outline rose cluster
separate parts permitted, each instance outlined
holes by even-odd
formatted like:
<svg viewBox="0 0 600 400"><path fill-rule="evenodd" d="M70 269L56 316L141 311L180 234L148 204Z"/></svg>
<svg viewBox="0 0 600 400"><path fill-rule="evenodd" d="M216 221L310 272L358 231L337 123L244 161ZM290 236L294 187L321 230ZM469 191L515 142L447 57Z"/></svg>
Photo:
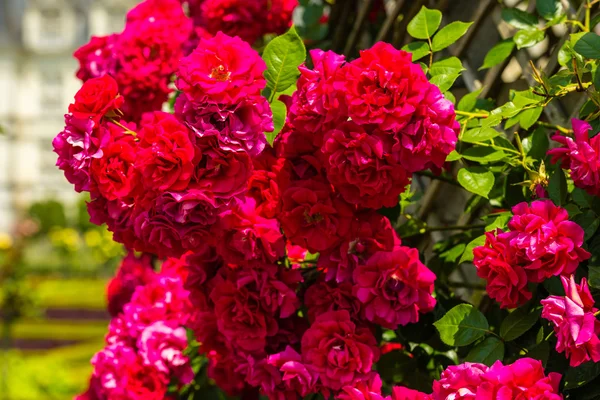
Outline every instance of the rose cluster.
<svg viewBox="0 0 600 400"><path fill-rule="evenodd" d="M221 31L231 36L237 35L251 44L267 33L281 34L291 25L292 13L298 4L297 0L145 0L128 12L124 30L120 33L93 38L73 54L80 64L77 77L84 81L109 74L117 82L120 93L125 100L121 110L131 122L139 122L144 112L159 111L172 91L171 78L176 71L180 59L194 49L201 38L209 38ZM187 16L181 3L186 6Z"/></svg>
<svg viewBox="0 0 600 400"><path fill-rule="evenodd" d="M546 376L541 361L528 358L522 358L509 365L503 365L501 361L497 361L490 368L482 364L466 362L456 366L450 366L443 371L439 380L433 382L433 393L429 395L402 387L395 387L390 400L437 400L460 399L485 400L508 399L539 400L558 400L563 399L558 390L561 378L560 374L553 372ZM374 397L362 396L351 399L378 399Z"/></svg>
<svg viewBox="0 0 600 400"><path fill-rule="evenodd" d="M208 35L216 35L219 31L231 36L237 36L251 44L261 37L266 34L283 34L291 25L293 12L298 4L298 0L181 0L181 4L185 4L194 23L195 35L198 39Z"/></svg>
<svg viewBox="0 0 600 400"><path fill-rule="evenodd" d="M382 386L373 367L380 357L377 327L392 329L415 322L436 305L432 295L435 276L420 260L418 250L403 246L389 220L376 209L395 204L416 170L441 168L448 153L454 148L458 129L453 108L406 53L381 42L350 63L333 52L312 51L313 69L303 64L296 94L282 98L288 108L288 119L272 147L263 133L273 130L272 110L263 95L265 63L246 41L220 32L198 38L198 45L190 52L186 17L172 3L148 0L129 12L128 25L170 26L168 40L177 40L178 55L161 76L150 62L151 79L174 79L173 113L163 112L125 91L119 73L124 64L110 62L117 72L99 69L84 82L65 118L65 128L53 141L59 165L76 190L90 192L89 212L93 223L107 224L115 239L126 247L149 255L127 257L109 288L109 303L113 316L105 348L95 356L90 392L100 399L161 397L170 383L185 384L192 379L183 325L193 332L208 363L207 375L230 394L262 393L272 399L289 399L319 392L327 396L352 396L353 391ZM188 11L199 5L205 17L214 3L223 3L219 11L227 11L226 2L188 2ZM154 274L150 254L167 260L161 273ZM167 60L167 54L144 46L141 54ZM87 72L102 63L91 58L83 64ZM134 75L139 80L146 59L139 59ZM158 94L162 87L155 82L145 88ZM239 9L253 7L254 2L235 3ZM99 56L106 52L93 50L88 55Z"/></svg>
<svg viewBox="0 0 600 400"><path fill-rule="evenodd" d="M514 308L521 305L533 297L527 283L540 283L553 276L562 276L567 277L574 273L580 262L590 259L590 253L583 249L584 231L579 225L569 220L567 210L554 204L549 200L537 200L530 204L524 203L517 204L512 210L513 216L508 224L508 231L504 232L499 229L495 232L486 232L485 245L474 248L474 262L479 276L487 280L487 293L505 308Z"/></svg>
<svg viewBox="0 0 600 400"><path fill-rule="evenodd" d="M170 384L179 386L190 383L194 376L189 357L185 353L188 342L185 326L191 313L191 305L188 292L182 287L186 271L177 267L181 264L176 260L166 260L160 273L156 273L152 270L144 272L145 278L135 288L130 300L124 304L121 312L111 321L106 339L106 346L92 357L93 372L88 390L76 398L80 400L133 399L161 400L165 398ZM131 258L124 261L124 266L136 262Z"/></svg>

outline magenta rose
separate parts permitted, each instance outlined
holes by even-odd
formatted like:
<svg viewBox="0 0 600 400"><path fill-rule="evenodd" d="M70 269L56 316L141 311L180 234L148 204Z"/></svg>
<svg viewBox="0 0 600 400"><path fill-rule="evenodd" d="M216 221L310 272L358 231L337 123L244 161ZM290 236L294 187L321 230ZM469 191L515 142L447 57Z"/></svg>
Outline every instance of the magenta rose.
<svg viewBox="0 0 600 400"><path fill-rule="evenodd" d="M486 238L484 246L475 247L473 251L474 257L473 263L477 269L477 273L479 277L486 279L487 283L486 289L490 297L498 301L503 308L514 308L522 305L532 297L532 294L527 287L528 280L525 270L518 264L513 251L510 246L510 238L514 235L509 232L502 233L499 229L496 237L492 231L485 234Z"/></svg>
<svg viewBox="0 0 600 400"><path fill-rule="evenodd" d="M353 385L362 379L370 372L373 365L379 358L379 350L375 339L369 328L359 327L351 321L349 313L344 310L330 312L320 315L317 319L305 333L301 343L303 362L313 367L318 373L321 384L326 388L336 391L347 385Z"/></svg>
<svg viewBox="0 0 600 400"><path fill-rule="evenodd" d="M347 202L366 208L378 209L384 207L392 207L397 204L399 196L410 182L410 176L401 165L395 162L391 155L393 143L393 138L384 132L362 127L353 122L347 122L337 126L325 135L322 151L324 159L323 163L329 180Z"/></svg>
<svg viewBox="0 0 600 400"><path fill-rule="evenodd" d="M424 313L432 311L436 301L431 295L433 291L433 286L436 276L419 259L418 249L398 246L392 251L380 251L371 256L364 265L360 265L354 270L355 295L363 304L366 319L390 329L395 329L400 325L418 322L420 313Z"/></svg>

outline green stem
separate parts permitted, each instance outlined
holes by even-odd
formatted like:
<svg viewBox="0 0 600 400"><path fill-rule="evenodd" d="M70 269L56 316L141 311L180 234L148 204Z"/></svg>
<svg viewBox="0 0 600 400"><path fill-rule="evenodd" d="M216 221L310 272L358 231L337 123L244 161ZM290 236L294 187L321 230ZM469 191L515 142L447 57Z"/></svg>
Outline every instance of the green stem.
<svg viewBox="0 0 600 400"><path fill-rule="evenodd" d="M508 152L521 156L521 153L518 151L512 149L506 148L499 146L494 145L494 144L479 142L475 142L472 144L474 144L485 147L489 147L494 148L494 149Z"/></svg>
<svg viewBox="0 0 600 400"><path fill-rule="evenodd" d="M537 121L536 124L543 127L555 129L561 132L566 134L570 134L573 133L573 130L567 128L556 124L553 124L541 121Z"/></svg>
<svg viewBox="0 0 600 400"><path fill-rule="evenodd" d="M489 115L489 113L485 112L481 112L477 113L455 110L455 114L458 115L466 116L470 118L487 118Z"/></svg>

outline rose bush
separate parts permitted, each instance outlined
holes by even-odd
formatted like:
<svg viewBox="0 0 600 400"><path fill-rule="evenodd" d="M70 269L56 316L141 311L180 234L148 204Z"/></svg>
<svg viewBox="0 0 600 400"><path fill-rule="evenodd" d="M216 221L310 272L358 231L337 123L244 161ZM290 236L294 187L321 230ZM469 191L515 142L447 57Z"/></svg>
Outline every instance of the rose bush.
<svg viewBox="0 0 600 400"><path fill-rule="evenodd" d="M358 52L311 49L307 56L304 43L319 43L314 34L329 16L290 29L295 1L279 0L146 0L129 12L123 33L93 39L75 53L83 83L65 117L65 127L53 141L58 166L76 190L90 192L89 212L92 223L104 224L130 252L107 290L111 316L105 347L94 356L90 388L79 399L203 398L229 396L282 400L329 398L345 400L464 399L576 399L599 386L600 328L594 290L600 288L599 204L598 91L597 35L590 32L592 2L586 1L586 23L572 21L557 0L538 0L537 12L546 22L540 28L537 16L506 7L501 16L518 29L513 42L522 48L536 43L523 41L523 35L545 35L546 28L567 21L583 32L571 34L560 50L561 72L548 76L532 63L533 87L512 93L504 106L469 92L457 102L451 89L465 68L456 56L441 58L445 49L468 31L469 23L453 22L439 30L442 13L423 7L405 27L415 40L400 50L382 40ZM457 225L433 227L417 192L424 180L445 182L473 196ZM541 120L545 106L576 91L590 97L571 127ZM510 56L492 48L481 68L488 68ZM320 9L312 3L301 1L303 19ZM368 20L371 25L384 10L377 4ZM518 124L514 136L503 132ZM557 145L549 150L549 132Z"/></svg>

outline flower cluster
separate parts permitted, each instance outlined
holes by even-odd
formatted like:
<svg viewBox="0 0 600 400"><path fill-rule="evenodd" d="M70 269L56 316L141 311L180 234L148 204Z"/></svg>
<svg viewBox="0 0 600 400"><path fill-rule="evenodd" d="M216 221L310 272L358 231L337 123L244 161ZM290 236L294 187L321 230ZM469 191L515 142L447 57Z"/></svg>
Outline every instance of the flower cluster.
<svg viewBox="0 0 600 400"><path fill-rule="evenodd" d="M598 197L600 196L600 136L588 137L592 128L590 124L581 120L573 119L572 123L574 134L574 138L556 134L551 138L563 146L548 151L548 154L552 156L552 163L560 162L563 169L570 169L570 175L575 186L584 190L591 195Z"/></svg>
<svg viewBox="0 0 600 400"><path fill-rule="evenodd" d="M106 339L106 347L92 357L93 372L88 390L77 398L78 400L151 399L161 400L165 398L170 383L174 382L181 385L190 383L194 376L188 356L183 353L188 345L186 328L191 311L191 305L188 292L183 288L184 270L177 267L179 263L176 259L169 259L163 265L160 273L154 273L153 279L136 287L130 301L124 305L122 311L111 321ZM124 261L124 266L136 261L130 258Z"/></svg>
<svg viewBox="0 0 600 400"><path fill-rule="evenodd" d="M566 296L551 296L541 301L543 306L542 317L550 321L554 328L557 338L556 350L564 353L569 360L571 366L577 366L588 361L600 362L600 341L598 337L600 333L600 324L595 315L599 310L594 307L594 301L585 278L582 279L580 284L576 284L573 275L569 279L563 276L562 281Z"/></svg>
<svg viewBox="0 0 600 400"><path fill-rule="evenodd" d="M303 168L299 181L317 180L315 176L329 181L341 198L350 205L373 209L394 206L398 201L398 195L404 191L413 173L427 168L440 169L449 153L454 149L457 138L458 128L452 103L445 99L437 87L429 82L419 66L411 62L411 55L381 41L368 50L362 51L359 58L348 63L338 54L316 50L311 51L313 70L302 67L297 92L290 98L284 100L288 105L288 121L277 147L279 155L291 159L293 163L308 164L311 168Z"/></svg>
<svg viewBox="0 0 600 400"><path fill-rule="evenodd" d="M508 231L487 232L485 244L474 249L474 262L479 276L487 280L487 293L505 308L514 308L523 304L532 297L527 283L540 283L553 276L568 276L574 273L579 263L589 258L590 254L582 248L584 232L580 226L568 220L567 210L553 204L550 200L536 200L529 205L523 202L512 208L513 216L508 225Z"/></svg>
<svg viewBox="0 0 600 400"><path fill-rule="evenodd" d="M288 116L272 147L263 133L274 129L270 106L263 96L265 63L246 41L219 31L196 38L199 44L172 65L177 91L172 114L148 108L134 114L127 108L132 94L123 92L121 80L111 72L87 79L65 117L66 127L54 140L59 166L78 191L90 191L89 212L93 223L106 223L116 239L130 249L167 259L160 274L153 273L149 256L129 256L108 288L112 315L106 348L95 356L91 389L99 399L162 397L171 379L187 384L191 378L183 325L193 332L208 363L206 374L231 395L260 392L271 399L290 399L315 393L350 398L358 391L378 392L382 382L373 368L381 353L376 335L378 327L393 329L419 321L420 314L432 311L436 302L432 295L435 276L421 261L417 250L402 245L389 219L376 210L397 203L413 172L426 168L439 169L454 146L458 129L453 108L407 54L381 42L350 63L332 52L313 51L313 70L303 64L297 93L282 99L288 107ZM247 20L261 2L212 1L186 2L196 26L211 27L204 18L215 12L221 22L239 30L252 29L235 21ZM146 1L128 14L128 24L145 24L162 20L172 25L172 38L186 42L186 23L174 24L170 2ZM292 2L271 1L271 9L282 15L289 13ZM199 23L192 11L197 7L203 10ZM283 26L275 17L265 19L268 24Z"/></svg>
<svg viewBox="0 0 600 400"><path fill-rule="evenodd" d="M162 258L171 256L178 257L189 250L198 251L208 244L216 247L217 238L235 234L243 226L256 227L262 223L244 194L253 169L251 157L261 152L266 144L264 131L273 130L270 108L259 92L266 85L262 74L266 65L249 45L239 39L217 34L213 39L202 39L198 48L180 62L177 84L182 93L177 99L175 115L159 111L144 113L138 125L122 120L123 96L119 95L117 82L108 75L86 81L78 93L65 118L66 128L54 139L54 147L59 157L58 164L77 191L90 191L92 201L88 206L92 221L96 223L106 223L117 241L125 244L127 248L155 254ZM277 226L266 220L257 234L275 242L266 257L273 261L283 255L284 243ZM241 258L249 256L240 248ZM231 243L227 239L218 243Z"/></svg>
<svg viewBox="0 0 600 400"><path fill-rule="evenodd" d="M296 0L146 0L127 13L125 28L122 32L100 37L92 37L90 42L78 49L74 54L80 66L76 76L85 82L90 79L108 75L114 78L125 101L121 109L128 121L138 123L145 112L160 111L173 89L170 84L180 59L196 47L200 39L210 38L221 31L230 36L237 36L251 44L264 35L270 33L282 34L291 24L293 10L299 4ZM184 11L181 3L185 3L189 16ZM213 114L215 109L206 114ZM227 117L222 115L221 121Z"/></svg>
<svg viewBox="0 0 600 400"><path fill-rule="evenodd" d="M390 400L436 400L459 399L470 399L474 400L487 399L559 400L564 397L557 392L562 375L552 372L546 376L541 361L528 358L522 358L509 365L503 365L501 361L497 361L491 367L481 364L468 362L455 366L449 366L433 384L433 393L429 395L402 387L395 387Z"/></svg>
<svg viewBox="0 0 600 400"><path fill-rule="evenodd" d="M199 35L214 35L221 31L230 36L237 36L251 44L261 37L266 34L282 34L291 26L292 14L299 0L181 0L187 4L190 15L194 22L195 28Z"/></svg>

